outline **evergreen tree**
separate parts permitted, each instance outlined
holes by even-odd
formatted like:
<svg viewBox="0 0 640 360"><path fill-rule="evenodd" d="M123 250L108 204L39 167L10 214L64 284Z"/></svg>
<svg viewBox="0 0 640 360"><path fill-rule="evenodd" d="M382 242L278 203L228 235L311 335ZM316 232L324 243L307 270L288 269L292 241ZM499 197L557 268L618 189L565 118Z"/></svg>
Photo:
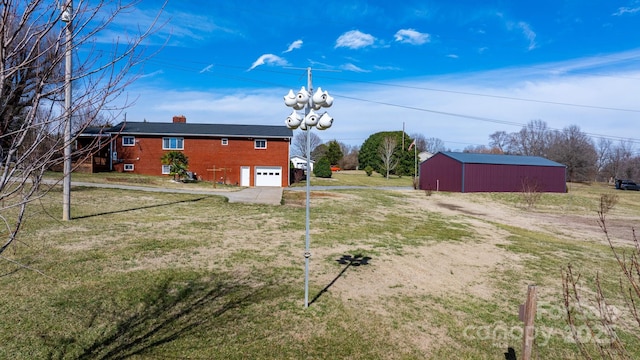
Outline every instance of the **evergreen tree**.
<svg viewBox="0 0 640 360"><path fill-rule="evenodd" d="M373 170L381 174L387 174L379 154L379 150L384 138L390 136L396 138L396 147L394 153L398 158L399 163L395 170L390 173L397 175L412 175L414 170L414 161L413 152L409 152L407 149L411 141L409 136L401 131L394 131L390 132L381 132L373 134L363 143L359 152L358 157L359 167L363 169L370 165ZM403 134L405 149L402 148L403 142Z"/></svg>
<svg viewBox="0 0 640 360"><path fill-rule="evenodd" d="M339 143L335 140L333 140L328 143L328 145L325 153L325 157L329 160L330 165L337 165L344 155L341 148Z"/></svg>
<svg viewBox="0 0 640 360"><path fill-rule="evenodd" d="M315 164L313 172L316 177L323 178L331 178L332 174L331 167L330 163L327 157L323 157Z"/></svg>

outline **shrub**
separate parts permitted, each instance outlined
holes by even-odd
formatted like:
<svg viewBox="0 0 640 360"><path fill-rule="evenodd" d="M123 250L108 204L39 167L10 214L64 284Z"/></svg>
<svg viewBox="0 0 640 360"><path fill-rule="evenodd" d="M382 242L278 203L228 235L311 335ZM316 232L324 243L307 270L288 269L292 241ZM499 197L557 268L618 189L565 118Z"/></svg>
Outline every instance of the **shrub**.
<svg viewBox="0 0 640 360"><path fill-rule="evenodd" d="M329 160L325 157L322 157L318 162L314 167L314 168L313 172L316 177L323 178L331 178L332 174L331 167Z"/></svg>
<svg viewBox="0 0 640 360"><path fill-rule="evenodd" d="M522 189L521 194L522 200L526 207L531 209L538 203L542 196L542 192L541 192L537 182L535 181L530 181L527 179L522 180Z"/></svg>
<svg viewBox="0 0 640 360"><path fill-rule="evenodd" d="M367 176L371 176L373 172L374 169L370 166L369 165L365 167L364 170L367 175Z"/></svg>
<svg viewBox="0 0 640 360"><path fill-rule="evenodd" d="M563 296L570 339L577 347L582 357L586 359L600 358L605 359L630 359L637 358L637 354L633 353L634 346L640 339L640 276L640 243L633 228L631 232L631 242L634 246L629 249L622 249L615 245L609 231L606 220L606 215L617 203L617 196L612 194L603 194L600 199L600 207L598 211L598 224L603 232L614 258L618 265L619 278L613 280L618 282L618 294L610 294L606 296L603 288L608 279L600 272L596 272L595 283L590 288L584 284L579 273L575 273L570 263L562 272ZM616 297L622 301L619 307L612 304ZM624 337L618 336L624 333Z"/></svg>
<svg viewBox="0 0 640 360"><path fill-rule="evenodd" d="M178 151L171 151L164 154L161 158L161 163L165 165L170 165L170 176L173 176L175 181L182 179L187 177L188 167L188 159L186 155L182 152Z"/></svg>

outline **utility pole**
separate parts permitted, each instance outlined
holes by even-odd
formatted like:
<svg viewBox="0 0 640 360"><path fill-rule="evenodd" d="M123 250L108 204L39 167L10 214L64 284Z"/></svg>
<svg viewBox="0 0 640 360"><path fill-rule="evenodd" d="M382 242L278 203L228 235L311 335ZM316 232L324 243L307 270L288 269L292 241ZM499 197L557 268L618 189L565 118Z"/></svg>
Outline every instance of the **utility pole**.
<svg viewBox="0 0 640 360"><path fill-rule="evenodd" d="M71 189L71 129L72 113L71 109L72 103L72 90L71 86L72 68L72 20L73 16L72 7L73 5L72 0L68 0L62 11L61 19L65 24L66 41L65 54L65 116L64 139L64 157L63 180L63 213L62 220L67 221L71 219L70 211Z"/></svg>

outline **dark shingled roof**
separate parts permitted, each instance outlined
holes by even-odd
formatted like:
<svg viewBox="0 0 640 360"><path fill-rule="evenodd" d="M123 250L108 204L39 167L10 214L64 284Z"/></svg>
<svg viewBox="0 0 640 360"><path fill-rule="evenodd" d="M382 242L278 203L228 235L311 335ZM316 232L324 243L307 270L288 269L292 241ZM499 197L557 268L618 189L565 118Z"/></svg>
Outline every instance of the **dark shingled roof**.
<svg viewBox="0 0 640 360"><path fill-rule="evenodd" d="M105 127L91 127L91 126L86 128L79 134L77 135L86 137L93 136L110 136L109 132L111 128Z"/></svg>
<svg viewBox="0 0 640 360"><path fill-rule="evenodd" d="M491 154L465 153L453 152L443 152L441 153L462 163L485 164L514 165L541 166L558 167L565 167L565 165L552 161L542 157L534 156L523 156L513 155Z"/></svg>
<svg viewBox="0 0 640 360"><path fill-rule="evenodd" d="M129 122L123 122L109 129L108 132L124 134L125 135L161 135L184 136L206 136L239 137L288 138L293 136L293 131L285 126L259 125L216 124L182 123L140 122Z"/></svg>

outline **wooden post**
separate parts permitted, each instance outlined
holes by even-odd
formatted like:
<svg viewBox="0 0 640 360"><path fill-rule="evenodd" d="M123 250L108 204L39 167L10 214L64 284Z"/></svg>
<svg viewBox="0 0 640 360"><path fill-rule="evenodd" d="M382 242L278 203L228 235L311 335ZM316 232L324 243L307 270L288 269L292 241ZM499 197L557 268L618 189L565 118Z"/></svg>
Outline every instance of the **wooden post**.
<svg viewBox="0 0 640 360"><path fill-rule="evenodd" d="M216 188L216 172L221 170L214 165L213 168L205 170L213 172L213 187Z"/></svg>
<svg viewBox="0 0 640 360"><path fill-rule="evenodd" d="M524 326L523 337L523 351L522 355L523 360L531 360L534 338L535 340L534 326L534 322L536 315L537 306L536 297L536 285L528 285L527 298L524 308L523 315Z"/></svg>
<svg viewBox="0 0 640 360"><path fill-rule="evenodd" d="M206 169L206 170L210 172L213 172L213 187L216 188L217 179L216 177L216 173L220 171L224 171L223 184L226 184L226 180L227 173L226 175L227 170L231 171L231 168L216 168L215 164L213 167L214 168Z"/></svg>

